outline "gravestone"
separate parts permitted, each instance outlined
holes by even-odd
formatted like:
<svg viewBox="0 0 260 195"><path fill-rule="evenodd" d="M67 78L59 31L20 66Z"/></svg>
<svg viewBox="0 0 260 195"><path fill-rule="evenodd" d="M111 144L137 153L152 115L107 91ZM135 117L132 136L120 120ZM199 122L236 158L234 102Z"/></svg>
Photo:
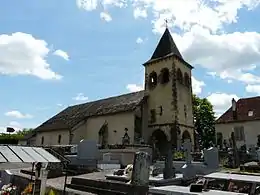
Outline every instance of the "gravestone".
<svg viewBox="0 0 260 195"><path fill-rule="evenodd" d="M110 153L107 153L103 154L103 160L104 162L108 162L111 161L111 154Z"/></svg>
<svg viewBox="0 0 260 195"><path fill-rule="evenodd" d="M183 148L185 153L185 157L186 163L183 165L182 170L183 175L183 179L187 180L194 179L196 176L196 170L194 166L192 164L192 154L191 156L192 145L191 141L189 139L185 139L187 140L184 140Z"/></svg>
<svg viewBox="0 0 260 195"><path fill-rule="evenodd" d="M147 152L140 151L135 154L133 166L131 182L132 185L143 186L148 186L149 184L150 171L151 157Z"/></svg>
<svg viewBox="0 0 260 195"><path fill-rule="evenodd" d="M257 159L259 163L260 161L260 147L257 151Z"/></svg>
<svg viewBox="0 0 260 195"><path fill-rule="evenodd" d="M83 140L78 144L77 151L77 155L78 159L97 159L99 155L99 151L97 146L97 142L94 140Z"/></svg>
<svg viewBox="0 0 260 195"><path fill-rule="evenodd" d="M184 141L183 148L185 152L185 159L187 164L191 164L192 158L191 152L192 150L192 144L190 140L189 139L185 139Z"/></svg>
<svg viewBox="0 0 260 195"><path fill-rule="evenodd" d="M208 168L211 169L215 169L219 168L219 158L218 149L215 147L211 147L208 149L204 150L204 161Z"/></svg>
<svg viewBox="0 0 260 195"><path fill-rule="evenodd" d="M167 154L165 160L165 165L163 171L163 178L166 179L174 178L175 176L175 171L173 165L173 153L171 149L171 142L168 142L168 147Z"/></svg>
<svg viewBox="0 0 260 195"><path fill-rule="evenodd" d="M70 160L70 166L73 166L79 168L96 168L98 163L98 159L100 156L99 150L98 149L97 142L92 140L81 140L77 147L77 155L65 155L66 158Z"/></svg>

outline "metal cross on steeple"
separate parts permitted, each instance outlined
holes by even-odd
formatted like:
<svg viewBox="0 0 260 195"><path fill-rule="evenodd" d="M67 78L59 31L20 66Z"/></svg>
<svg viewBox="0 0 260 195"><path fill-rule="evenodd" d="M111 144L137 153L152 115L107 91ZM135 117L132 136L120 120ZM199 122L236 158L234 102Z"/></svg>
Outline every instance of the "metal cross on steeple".
<svg viewBox="0 0 260 195"><path fill-rule="evenodd" d="M165 21L166 28L168 28L168 20L166 18Z"/></svg>

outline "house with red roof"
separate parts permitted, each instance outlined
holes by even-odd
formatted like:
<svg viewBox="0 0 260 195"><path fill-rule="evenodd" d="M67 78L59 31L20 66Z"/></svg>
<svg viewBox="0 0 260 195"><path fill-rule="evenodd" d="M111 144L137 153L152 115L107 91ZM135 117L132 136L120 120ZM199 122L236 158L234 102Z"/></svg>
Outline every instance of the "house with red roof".
<svg viewBox="0 0 260 195"><path fill-rule="evenodd" d="M242 98L238 100L232 99L230 108L216 120L216 127L217 141L218 145L222 145L226 143L229 144L229 140L233 131L234 133L237 145L239 147L246 144L247 148L257 144L257 140L260 133L260 96L256 96L258 97Z"/></svg>

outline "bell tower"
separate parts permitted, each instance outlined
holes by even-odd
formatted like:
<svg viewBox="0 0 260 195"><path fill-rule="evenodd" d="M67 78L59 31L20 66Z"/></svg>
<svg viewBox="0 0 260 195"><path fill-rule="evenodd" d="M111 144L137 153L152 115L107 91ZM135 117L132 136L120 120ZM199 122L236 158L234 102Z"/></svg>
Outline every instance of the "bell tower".
<svg viewBox="0 0 260 195"><path fill-rule="evenodd" d="M145 92L147 99L147 119L148 117L147 126L147 134L154 139L157 139L157 143L161 143L159 150L163 152L164 148L163 143L166 139L171 142L176 149L180 149L181 144L184 139L190 139L194 144L193 131L192 93L191 74L192 66L184 60L173 39L168 28L167 27L159 42L150 60L143 64L145 68Z"/></svg>

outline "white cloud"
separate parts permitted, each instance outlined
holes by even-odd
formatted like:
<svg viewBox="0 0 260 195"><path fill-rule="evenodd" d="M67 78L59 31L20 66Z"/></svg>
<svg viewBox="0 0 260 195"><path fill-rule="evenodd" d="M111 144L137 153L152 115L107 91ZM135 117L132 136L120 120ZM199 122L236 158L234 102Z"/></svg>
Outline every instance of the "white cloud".
<svg viewBox="0 0 260 195"><path fill-rule="evenodd" d="M173 34L174 38L184 57L188 61L194 64L200 64L211 72L215 72L217 76L230 82L230 80L237 80L248 84L260 83L260 77L248 72L256 67L257 64L260 64L260 34L255 32L240 32L226 33L224 27L230 24L238 22L238 14L241 9L253 10L260 4L260 0L172 0L100 0L101 4L105 4L111 7L121 7L132 6L135 18L142 17L148 17L148 13L151 13L153 27L153 31L157 33L163 33L165 26L165 20L167 17L169 28L173 27L178 29L182 32L181 35ZM86 10L92 10L97 8L97 2L93 1L94 6L86 6L94 8ZM84 1L90 3L91 1Z"/></svg>
<svg viewBox="0 0 260 195"><path fill-rule="evenodd" d="M98 0L76 0L76 3L79 8L82 9L89 11L95 10L96 9L98 4Z"/></svg>
<svg viewBox="0 0 260 195"><path fill-rule="evenodd" d="M32 75L38 77L42 79L61 79L62 77L58 74L52 71L49 64L47 63L46 58L49 52L47 44L44 40L36 39L30 34L19 32L17 32L9 35L5 34L0 35L0 74L11 75Z"/></svg>
<svg viewBox="0 0 260 195"><path fill-rule="evenodd" d="M11 121L8 126L14 128L16 131L19 130L23 129L22 125L18 122L16 121Z"/></svg>
<svg viewBox="0 0 260 195"><path fill-rule="evenodd" d="M0 133L5 133L6 131L6 127L0 126Z"/></svg>
<svg viewBox="0 0 260 195"><path fill-rule="evenodd" d="M139 44L143 43L145 41L140 37L139 36L136 40L136 43Z"/></svg>
<svg viewBox="0 0 260 195"><path fill-rule="evenodd" d="M126 87L129 92L135 92L140 91L144 89L143 86L141 86L134 84L128 84Z"/></svg>
<svg viewBox="0 0 260 195"><path fill-rule="evenodd" d="M207 98L211 103L214 107L214 110L216 114L216 116L220 116L222 114L231 106L231 101L233 97L236 100L240 99L239 98L238 96L234 94L218 93L211 93Z"/></svg>
<svg viewBox="0 0 260 195"><path fill-rule="evenodd" d="M188 31L181 36L176 34L172 34L176 42L183 54L185 59L190 62L194 64L199 64L203 67L211 71L212 74L220 76L220 78L230 80L237 80L241 81L245 83L260 83L260 77L247 72L250 65L252 66L256 64L260 63L260 34L253 32L248 32L242 33L238 32L227 34L212 35L209 31L198 26L194 26L189 33Z"/></svg>
<svg viewBox="0 0 260 195"><path fill-rule="evenodd" d="M14 110L13 111L9 111L5 113L5 116L17 118L20 119L25 118L29 119L27 118L33 118L33 116L29 114L25 114L20 112L21 111Z"/></svg>
<svg viewBox="0 0 260 195"><path fill-rule="evenodd" d="M260 85L247 85L245 89L246 89L246 92L253 93L259 95L260 95Z"/></svg>
<svg viewBox="0 0 260 195"><path fill-rule="evenodd" d="M196 79L192 76L192 87L193 93L197 95L201 93L202 91L202 87L206 85L205 84L203 81L200 81Z"/></svg>
<svg viewBox="0 0 260 195"><path fill-rule="evenodd" d="M103 21L104 20L108 22L112 21L112 17L107 13L106 12L102 12L100 13L100 17Z"/></svg>
<svg viewBox="0 0 260 195"><path fill-rule="evenodd" d="M80 101L87 101L88 99L88 98L86 95L85 97L83 93L78 93L77 96L74 97L73 100Z"/></svg>
<svg viewBox="0 0 260 195"><path fill-rule="evenodd" d="M69 59L69 55L67 54L68 53L64 51L59 49L59 50L54 51L53 54L57 56L61 57L66 60L68 61Z"/></svg>
<svg viewBox="0 0 260 195"><path fill-rule="evenodd" d="M146 18L147 16L147 11L143 8L138 7L134 9L134 13L132 14L134 14L134 18L137 18L135 19L140 18Z"/></svg>

